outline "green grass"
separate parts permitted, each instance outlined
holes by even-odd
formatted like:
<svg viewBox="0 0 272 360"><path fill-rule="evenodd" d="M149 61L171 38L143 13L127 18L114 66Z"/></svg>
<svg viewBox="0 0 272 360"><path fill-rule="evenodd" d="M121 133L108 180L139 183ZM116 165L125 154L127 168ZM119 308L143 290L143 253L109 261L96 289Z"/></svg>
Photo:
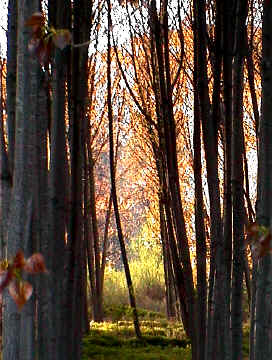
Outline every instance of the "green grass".
<svg viewBox="0 0 272 360"><path fill-rule="evenodd" d="M122 320L132 320L132 311L130 306L123 304L119 305L111 304L112 305L108 305L104 306L104 310L105 318L110 320L114 322ZM137 310L138 316L140 320L155 320L153 319L159 320L163 319L166 320L165 315L161 313L143 309L139 308Z"/></svg>
<svg viewBox="0 0 272 360"><path fill-rule="evenodd" d="M82 360L171 360L179 359L186 360L191 360L191 351L189 342L186 338L183 328L178 322L168 322L162 314L144 310L139 310L139 315L143 337L143 341L136 339L130 310L125 306L111 307L106 309L106 315L113 320L102 323L91 323L91 329L89 333L83 340L83 353Z"/></svg>
<svg viewBox="0 0 272 360"><path fill-rule="evenodd" d="M190 348L186 341L171 339L157 336L153 337L144 336L143 341L140 341L135 338L123 338L111 335L108 335L91 331L89 335L84 338L83 343L83 353L82 360L112 360L116 359L121 360L141 360L145 359L150 360L173 360L180 359L189 360L191 359Z"/></svg>
<svg viewBox="0 0 272 360"><path fill-rule="evenodd" d="M106 308L106 316L108 320L102 323L91 323L91 329L89 333L83 340L83 353L82 360L178 360L191 360L191 348L182 326L179 322L168 321L162 314L139 309L139 315L143 341L136 340L132 319L131 312L128 306L123 305L121 306L113 306ZM243 359L248 359L249 353L249 325L245 324L244 328L243 347Z"/></svg>

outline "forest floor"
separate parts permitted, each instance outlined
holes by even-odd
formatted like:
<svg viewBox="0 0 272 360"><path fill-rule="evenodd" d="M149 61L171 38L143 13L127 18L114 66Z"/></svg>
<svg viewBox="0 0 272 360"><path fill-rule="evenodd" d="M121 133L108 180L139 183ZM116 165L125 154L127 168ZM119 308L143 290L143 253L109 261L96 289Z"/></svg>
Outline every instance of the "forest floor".
<svg viewBox="0 0 272 360"><path fill-rule="evenodd" d="M191 360L191 352L190 343L186 337L182 326L179 322L173 321L168 321L162 314L140 310L139 315L143 341L136 339L132 320L127 308L121 306L113 309L109 309L110 314L105 322L101 323L97 323L91 322L91 326L89 334L83 339L83 351L82 360L179 360ZM243 348L243 358L248 359L248 331L246 327Z"/></svg>

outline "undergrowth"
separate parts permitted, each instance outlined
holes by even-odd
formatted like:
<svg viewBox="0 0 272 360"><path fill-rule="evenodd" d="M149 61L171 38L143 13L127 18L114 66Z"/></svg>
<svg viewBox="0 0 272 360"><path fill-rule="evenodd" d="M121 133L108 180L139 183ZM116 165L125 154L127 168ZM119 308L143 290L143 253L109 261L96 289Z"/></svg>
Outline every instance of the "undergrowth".
<svg viewBox="0 0 272 360"><path fill-rule="evenodd" d="M156 360L174 360L178 359L187 360L191 360L191 351L189 342L186 338L183 328L178 322L170 322L165 319L164 315L152 311L148 311L141 309L138 311L143 339L141 340L135 338L135 336L130 307L123 305L119 306L112 306L106 307L105 314L108 321L101 323L91 322L91 326L89 334L83 339L83 353L82 360Z"/></svg>
<svg viewBox="0 0 272 360"><path fill-rule="evenodd" d="M102 323L91 322L91 326L89 334L83 340L83 351L82 360L181 360L191 360L191 350L190 343L186 336L182 326L179 322L169 321L162 314L139 309L139 316L143 338L142 342L136 338L130 309L125 305L115 306L106 307L106 316L108 320ZM246 323L244 327L243 348L243 359L248 359L249 349L249 327Z"/></svg>
<svg viewBox="0 0 272 360"><path fill-rule="evenodd" d="M144 335L143 340L139 340L134 337L130 337L125 326L119 326L118 330L114 331L115 335L112 335L109 330L91 330L89 334L83 339L83 353L82 360L145 360L175 360L180 359L187 360L191 360L191 353L190 346L186 340L171 339L163 336L152 336Z"/></svg>

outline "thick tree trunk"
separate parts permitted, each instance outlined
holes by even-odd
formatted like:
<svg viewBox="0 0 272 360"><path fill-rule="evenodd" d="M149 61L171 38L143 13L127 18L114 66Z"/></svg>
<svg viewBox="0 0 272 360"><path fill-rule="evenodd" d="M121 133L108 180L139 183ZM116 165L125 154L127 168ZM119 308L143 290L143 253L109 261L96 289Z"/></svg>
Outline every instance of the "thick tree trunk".
<svg viewBox="0 0 272 360"><path fill-rule="evenodd" d="M36 173L34 171L33 163L36 159L33 148L37 142L37 129L35 124L37 112L38 96L38 81L39 65L37 59L31 59L28 49L29 31L25 26L26 20L35 12L39 10L39 0L30 2L28 1L22 1L18 4L18 10L17 14L18 26L17 69L16 106L15 145L14 156L14 168L13 191L10 204L8 236L7 240L8 246L8 257L12 257L20 248L24 249L27 254L33 249L34 241L37 239L33 237L32 227L33 223L32 213L36 202L38 198ZM34 320L35 311L34 304L35 300L34 295L27 305L25 311L20 315L12 299L6 295L6 303L4 316L5 320L4 337L3 359L15 360L16 359L33 359L36 357L35 352L35 337ZM24 333L20 332L20 328L25 329Z"/></svg>
<svg viewBox="0 0 272 360"><path fill-rule="evenodd" d="M80 359L81 353L81 343L83 332L84 298L85 292L83 288L85 282L83 278L84 274L86 274L83 270L85 251L83 232L83 188L84 148L85 142L84 133L86 117L86 110L87 84L88 76L87 72L88 66L88 46L82 46L72 48L72 65L71 72L72 76L71 101L71 152L70 156L71 160L71 206L69 250L68 271L68 285L66 291L66 315L68 319L68 334L67 339L68 359L75 360ZM82 44L89 40L91 23L91 4L85 0L77 0L73 2L73 39L76 44Z"/></svg>
<svg viewBox="0 0 272 360"><path fill-rule="evenodd" d="M43 254L47 267L50 268L50 258L52 255L51 250L52 244L49 237L50 229L49 211L48 180L48 129L50 109L48 106L50 96L46 79L46 74L41 71L40 76L40 80L38 110L37 122L39 127L39 141L36 145L37 159L37 168L38 178L37 178L39 189L39 206L40 236L39 242L37 245L37 250ZM52 302L51 298L53 295L52 285L50 276L43 276L38 279L37 290L37 297L38 303L37 307L38 325L38 338L37 336L39 359L42 360L46 360L49 356L52 344L51 335L52 337L52 308L51 310Z"/></svg>
<svg viewBox="0 0 272 360"><path fill-rule="evenodd" d="M271 61L272 41L271 31L272 21L272 3L269 1L264 1L263 10L262 54L262 115L260 121L259 146L258 190L257 207L257 223L271 229L272 227L272 208L271 199L272 185L271 181L272 175L272 144L271 140L272 134L271 120L272 106L272 95L271 91L272 85L272 65ZM272 263L271 256L267 255L259 260L257 278L256 309L256 333L255 356L255 360L268 359L272 357L271 337L272 327L272 309L271 305L272 295Z"/></svg>
<svg viewBox="0 0 272 360"><path fill-rule="evenodd" d="M52 103L50 111L52 115L50 131L50 160L49 183L49 213L50 233L49 237L51 240L49 247L47 256L48 260L48 266L51 272L51 284L50 288L55 290L50 295L50 306L51 312L52 326L50 333L50 347L53 354L59 359L66 356L64 332L65 326L65 318L63 313L64 305L64 279L66 274L64 270L66 249L65 239L67 210L68 163L67 156L65 107L66 97L67 63L67 49L63 50L55 49L53 56L52 69ZM69 1L64 5L62 1L49 1L49 24L58 29L69 27Z"/></svg>

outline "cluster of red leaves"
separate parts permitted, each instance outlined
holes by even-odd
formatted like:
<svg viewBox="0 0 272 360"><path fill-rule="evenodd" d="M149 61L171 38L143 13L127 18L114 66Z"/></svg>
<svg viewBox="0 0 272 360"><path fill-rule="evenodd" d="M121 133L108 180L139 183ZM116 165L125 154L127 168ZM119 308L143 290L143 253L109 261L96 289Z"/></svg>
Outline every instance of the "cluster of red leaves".
<svg viewBox="0 0 272 360"><path fill-rule="evenodd" d="M21 309L31 296L33 291L32 285L28 282L22 279L23 272L31 274L46 273L47 271L44 260L43 256L39 253L35 253L29 259L25 259L23 252L19 251L11 262L6 261L2 261L0 265L0 294L6 288L8 288L9 292L19 309Z"/></svg>
<svg viewBox="0 0 272 360"><path fill-rule="evenodd" d="M247 234L246 245L251 245L251 249L256 258L261 258L266 255L270 253L272 253L272 246L271 241L272 237L270 229L264 226L260 225L255 222L255 223L250 224L250 225L247 230Z"/></svg>
<svg viewBox="0 0 272 360"><path fill-rule="evenodd" d="M57 30L53 27L47 28L45 23L45 17L43 13L39 12L35 13L26 21L25 26L30 27L32 36L29 41L28 46L30 53L36 55L43 66L47 65L50 61L51 52L54 46L60 49L64 49L68 45L71 43L72 37L70 31L66 29L61 29Z"/></svg>

